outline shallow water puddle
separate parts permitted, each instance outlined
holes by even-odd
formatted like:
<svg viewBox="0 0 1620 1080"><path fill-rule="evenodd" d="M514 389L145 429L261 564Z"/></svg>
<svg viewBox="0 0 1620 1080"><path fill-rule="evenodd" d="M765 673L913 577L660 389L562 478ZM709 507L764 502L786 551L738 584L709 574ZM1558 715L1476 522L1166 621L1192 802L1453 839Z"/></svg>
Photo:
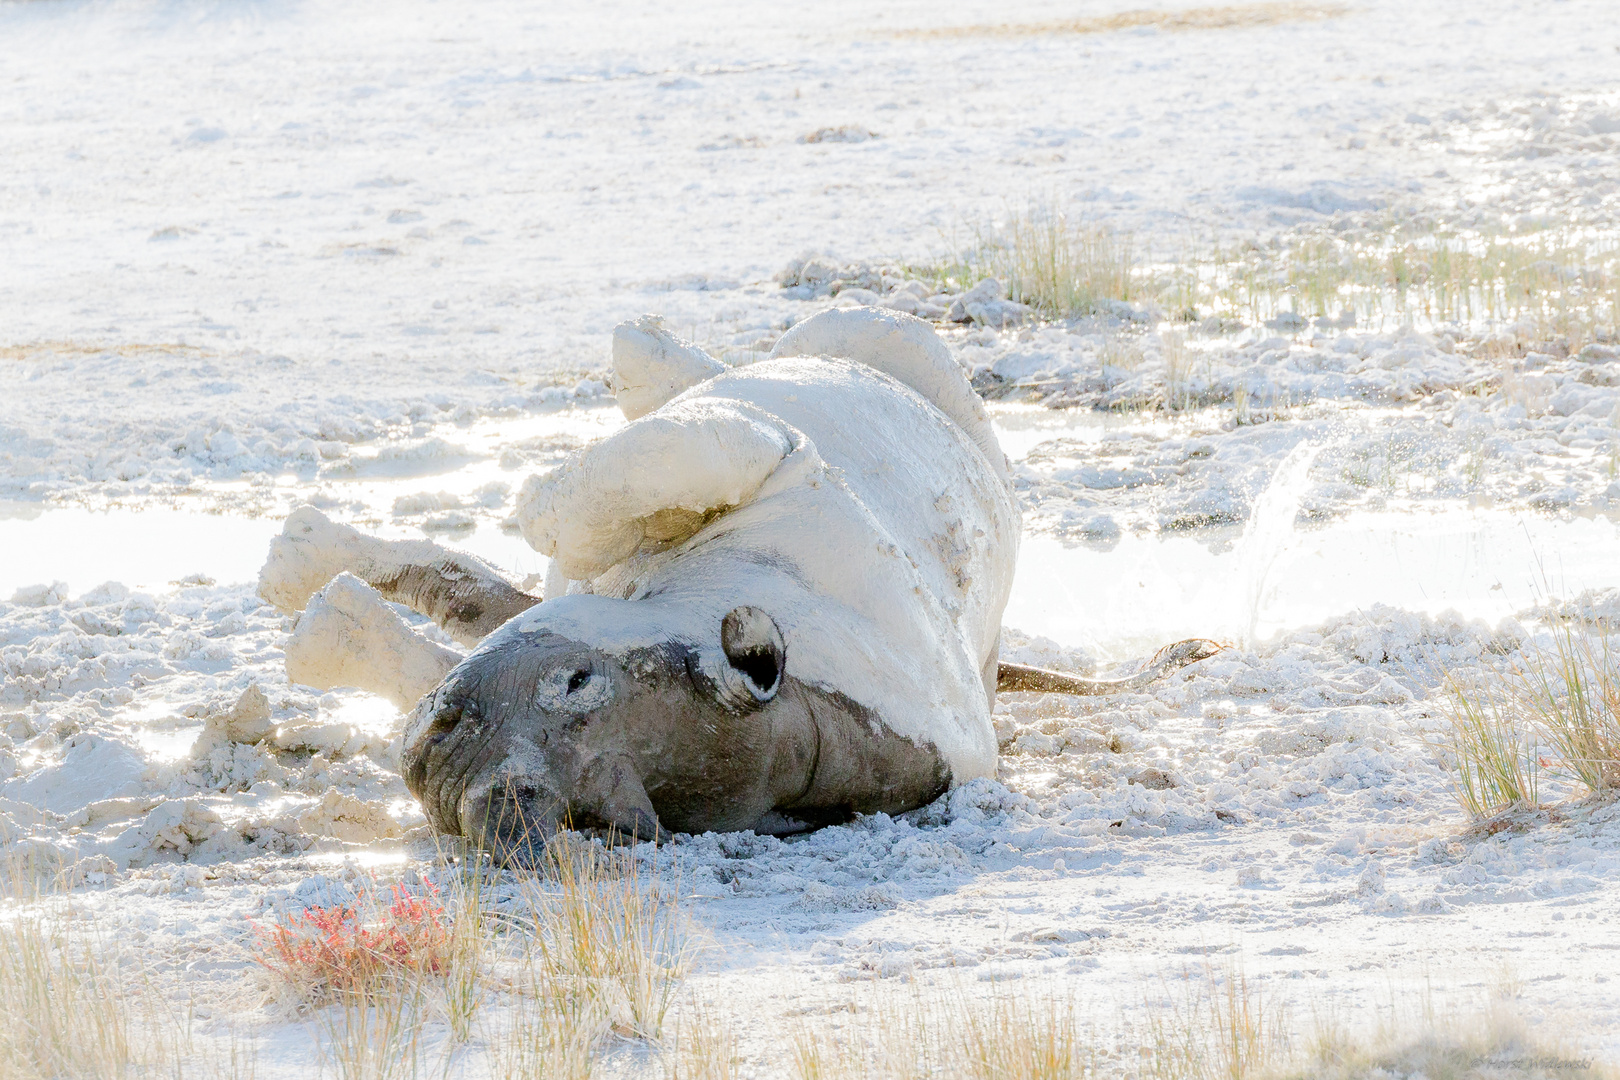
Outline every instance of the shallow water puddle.
<svg viewBox="0 0 1620 1080"><path fill-rule="evenodd" d="M64 581L75 596L105 581L119 581L133 589L157 591L198 575L222 584L255 580L271 539L281 531L280 519L222 514L181 506L119 507L103 510L0 502L0 599L7 599L21 586ZM326 468L313 481L290 476L279 478L276 488L296 500L319 494L318 504L362 505L375 515L389 515L397 499L431 490L464 501L485 485L501 481L515 490L534 467L510 467L512 454L520 458L595 441L624 425L621 413L609 402L514 418L483 418L463 428L438 424L427 437L360 449L350 458ZM1037 444L1059 436L1095 440L1111 427L1110 417L1015 404L994 404L991 411L1004 446L1017 459ZM518 581L544 574L549 560L487 520L476 520L474 528L432 534L437 542L481 556ZM389 524L369 526L369 531L388 538L422 538L418 527ZM218 484L209 494L240 486Z"/></svg>
<svg viewBox="0 0 1620 1080"><path fill-rule="evenodd" d="M1256 558L1248 536L1220 554L1190 535L1126 535L1111 551L1069 546L1047 536L1025 537L1005 624L1067 644L1083 645L1115 660L1143 654L1173 640L1194 636L1263 641L1286 628L1312 625L1332 616L1380 604L1434 614L1448 609L1494 622L1550 596L1571 596L1584 589L1620 586L1620 524L1604 518L1564 520L1491 511L1453 511L1430 514L1377 513L1355 516L1319 529L1291 533L1284 542Z"/></svg>
<svg viewBox="0 0 1620 1080"><path fill-rule="evenodd" d="M130 736L147 758L155 762L167 762L178 761L189 754L204 726L203 721L179 715L171 701L159 699L125 711L120 718L131 726Z"/></svg>
<svg viewBox="0 0 1620 1080"><path fill-rule="evenodd" d="M1326 527L1273 538L1255 530L1221 552L1194 535L1126 535L1110 550L1067 545L1048 536L1025 536L1006 625L1091 649L1109 659L1125 659L1188 635L1262 641L1278 632L1379 603L1434 614L1449 608L1494 622L1550 595L1569 596L1587 588L1620 587L1620 524L1604 518L1564 520L1491 511L1455 511L1430 514L1388 513L1357 515ZM73 596L109 579L152 592L197 574L223 584L253 581L281 522L162 508L97 511L68 508L0 518L0 599L25 585L65 579ZM519 580L544 573L547 559L487 521L468 534L437 538L449 546L476 553ZM420 537L420 531L390 525L373 531L392 537Z"/></svg>
<svg viewBox="0 0 1620 1080"><path fill-rule="evenodd" d="M118 581L135 590L160 592L180 583L203 583L203 579L223 584L255 581L272 538L281 532L281 520L217 514L183 508L159 507L89 510L75 507L44 509L32 504L0 504L0 601L24 586L64 581L74 597L105 581ZM435 537L449 546L476 553L520 580L530 574L543 574L548 561L528 547L519 536L505 534L494 523L482 522L473 530L450 537ZM422 538L419 530L388 526L370 530L388 538Z"/></svg>
<svg viewBox="0 0 1620 1080"><path fill-rule="evenodd" d="M199 574L220 582L254 581L271 537L279 532L281 522L166 507L99 511L73 507L43 509L36 504L0 503L0 599L8 599L19 586L65 581L75 596L105 581L119 581L133 589L158 592L183 579Z"/></svg>
<svg viewBox="0 0 1620 1080"><path fill-rule="evenodd" d="M1285 459L1241 538L1221 552L1193 534L1126 535L1110 550L1067 546L1049 537L1025 537L1006 623L1023 631L1090 648L1112 660L1137 655L1177 638L1198 635L1250 642L1376 603L1432 613L1448 608L1493 620L1523 609L1546 594L1570 595L1586 588L1620 586L1620 526L1606 519L1568 520L1486 511L1360 514L1305 533L1292 527L1310 461ZM0 600L23 586L64 580L75 596L108 579L153 592L198 575L222 584L254 581L281 521L204 512L202 498L194 505L110 509L46 508L30 503L0 503ZM293 501L319 493L321 504L345 506L387 519L397 499L431 490L447 493L451 506L497 479L514 488L541 464L623 425L618 410L606 403L516 418L488 418L463 427L439 424L425 438L357 449L351 460L311 481L285 477L276 486ZM1121 423L1107 414L994 402L988 406L1003 446L1015 461L1053 437L1099 442ZM510 500L466 516L472 528L431 534L441 543L480 555L520 582L543 576L548 561L488 516L509 511ZM421 538L419 527L391 521L366 527L385 538Z"/></svg>
<svg viewBox="0 0 1620 1080"><path fill-rule="evenodd" d="M1087 410L1051 409L1042 405L996 402L987 405L1001 448L1011 461L1017 462L1025 458L1034 447L1050 440L1062 438L1085 443L1099 442L1108 432L1126 427L1123 421L1112 414Z"/></svg>
<svg viewBox="0 0 1620 1080"><path fill-rule="evenodd" d="M65 581L75 595L107 580L119 581L133 589L158 590L197 574L224 583L255 580L271 538L281 530L279 519L216 513L202 508L205 500L250 492L245 482L212 485L195 505L124 506L103 510L0 501L0 599L8 599L19 586ZM389 516L396 500L429 491L446 495L447 506L479 508L476 491L502 482L514 491L535 468L524 464L533 458L551 457L609 434L625 423L617 408L608 401L526 416L482 418L466 426L437 425L425 436L360 447L349 457L326 466L312 479L288 475L278 478L275 491L293 503L315 496L319 505L365 506L374 515ZM437 540L487 558L518 578L545 571L547 560L485 520L472 529L434 535ZM422 537L416 527L384 525L371 530L389 538Z"/></svg>
<svg viewBox="0 0 1620 1080"><path fill-rule="evenodd" d="M403 867L409 860L408 852L400 848L379 850L373 847L338 851L308 853L305 858L314 868L332 871L340 871L352 866L364 871L374 872L382 869Z"/></svg>
<svg viewBox="0 0 1620 1080"><path fill-rule="evenodd" d="M385 699L372 695L364 695L347 698L325 715L327 720L350 724L356 729L386 738L392 736L399 723L400 713L396 707Z"/></svg>

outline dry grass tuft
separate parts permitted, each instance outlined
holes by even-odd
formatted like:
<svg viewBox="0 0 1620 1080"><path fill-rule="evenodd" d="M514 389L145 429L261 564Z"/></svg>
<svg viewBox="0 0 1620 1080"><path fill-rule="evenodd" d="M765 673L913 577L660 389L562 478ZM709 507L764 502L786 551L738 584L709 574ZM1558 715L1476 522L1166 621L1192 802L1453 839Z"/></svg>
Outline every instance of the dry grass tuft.
<svg viewBox="0 0 1620 1080"><path fill-rule="evenodd" d="M0 1016L0 1076L10 1080L55 1080L67 1077L143 1077L252 1079L256 1063L251 1053L232 1036L226 1047L194 1039L190 1008L173 1005L137 963L120 953L115 944L95 938L67 906L7 901L0 913Z"/></svg>
<svg viewBox="0 0 1620 1080"><path fill-rule="evenodd" d="M1608 1078L1614 1074L1595 1063L1576 1059L1533 1037L1501 994L1482 1011L1440 1016L1427 998L1417 1007L1391 1005L1389 1014L1363 1030L1318 1018L1313 1033L1302 1039L1293 1033L1286 1011L1237 970L1206 971L1187 980L1183 993L1149 1005L1146 1024L1101 1032L1078 1022L1072 1002L1025 993L971 1002L962 996L928 1000L889 995L858 1000L817 1027L801 1029L793 1043L793 1075L799 1080L916 1080L939 1077L967 1080L1085 1080L1134 1077L1149 1080L1358 1080L1417 1075L1458 1080L1546 1080L1551 1077Z"/></svg>
<svg viewBox="0 0 1620 1080"><path fill-rule="evenodd" d="M583 1080L593 1072L595 1049L608 1033L654 1041L660 1037L668 1007L690 963L687 926L678 903L676 885L643 866L632 848L609 846L564 832L547 843L538 875L524 883L520 898L530 914L514 944L515 952L495 967L503 980L501 1001L510 1005L508 1016L485 1034L499 1075L520 1080Z"/></svg>
<svg viewBox="0 0 1620 1080"><path fill-rule="evenodd" d="M852 1019L840 1028L806 1028L796 1036L793 1052L794 1074L800 1080L916 1080L938 1076L977 1080L1073 1080L1094 1075L1097 1058L1069 1003L1050 998L1005 996L974 1002L959 995L945 1000L903 1002L895 998L851 1006Z"/></svg>
<svg viewBox="0 0 1620 1080"><path fill-rule="evenodd" d="M590 998L575 996L545 978L544 973L533 964L523 966L517 983L511 985L511 1012L504 1027L492 1030L486 1035L494 1075L510 1080L586 1080L595 1068L594 1049L610 1028L605 1013Z"/></svg>
<svg viewBox="0 0 1620 1080"><path fill-rule="evenodd" d="M1144 1047L1148 1074L1158 1080L1238 1080L1265 1075L1273 1066L1286 1062L1291 1049L1286 1014L1280 1005L1266 1002L1261 992L1240 970L1232 969L1219 975L1206 969L1203 981L1188 983L1186 997L1176 1006L1151 1013L1147 1024L1148 1045Z"/></svg>
<svg viewBox="0 0 1620 1080"><path fill-rule="evenodd" d="M84 942L73 940L65 926L33 914L17 914L0 924L0 1014L7 1018L0 1026L0 1074L9 1077L120 1076L142 1060L128 995L113 973Z"/></svg>
<svg viewBox="0 0 1620 1080"><path fill-rule="evenodd" d="M736 1080L740 1075L737 1041L723 1014L709 1006L697 1007L682 1020L674 1033L664 1059L666 1080Z"/></svg>
<svg viewBox="0 0 1620 1080"><path fill-rule="evenodd" d="M1593 794L1604 794L1620 788L1620 661L1607 636L1582 633L1566 622L1554 625L1552 650L1534 652L1510 674L1510 693L1543 739L1551 767L1572 777Z"/></svg>
<svg viewBox="0 0 1620 1080"><path fill-rule="evenodd" d="M980 24L967 26L922 28L897 31L894 36L912 38L954 38L1092 34L1146 28L1170 32L1258 27L1288 22L1326 19L1344 14L1350 9L1342 5L1280 2L1193 8L1172 11L1140 9L1093 17L1014 24Z"/></svg>
<svg viewBox="0 0 1620 1080"><path fill-rule="evenodd" d="M462 881L455 890L449 906L453 913L446 936L437 997L438 1010L445 1023L451 1046L467 1043L472 1037L481 1010L490 997L485 953L493 927L483 905L483 875L474 875L470 883Z"/></svg>
<svg viewBox="0 0 1620 1080"><path fill-rule="evenodd" d="M374 890L350 906L312 909L259 930L260 963L271 972L291 1005L311 1011L324 1068L342 1080L387 1080L444 1072L461 1048L477 1042L498 1075L523 1080L582 1080L594 1071L597 1048L608 1034L655 1041L687 963L685 927L673 887L640 863L633 849L615 848L565 832L547 843L536 875L521 882L498 910L485 905L493 871L477 863L442 888Z"/></svg>
<svg viewBox="0 0 1620 1080"><path fill-rule="evenodd" d="M968 1012L965 1022L947 1047L957 1075L978 1080L999 1080L1013 1077L1034 1080L1059 1080L1086 1075L1093 1060L1088 1040L1077 1025L1072 1006L1052 999L1002 999Z"/></svg>
<svg viewBox="0 0 1620 1080"><path fill-rule="evenodd" d="M1563 336L1572 345L1620 334L1620 241L1586 230L1497 231L1395 223L1386 227L1213 248L1156 268L1152 274L1160 303L1188 320L1206 315L1255 323L1282 318L1303 329L1313 317L1335 325L1510 326L1538 341ZM1523 353L1512 340L1481 346L1509 357Z"/></svg>
<svg viewBox="0 0 1620 1080"><path fill-rule="evenodd" d="M1533 742L1523 727L1508 695L1501 692L1501 687L1453 673L1447 673L1448 704L1444 712L1450 728L1445 746L1455 766L1455 795L1473 818L1481 820L1509 808L1536 806L1539 795L1539 772Z"/></svg>
<svg viewBox="0 0 1620 1080"><path fill-rule="evenodd" d="M1184 411L1196 407L1199 403L1191 385L1195 363L1195 354L1188 348L1185 331L1166 329L1161 334L1161 356L1164 366L1165 396L1163 404L1165 408L1174 411Z"/></svg>
<svg viewBox="0 0 1620 1080"><path fill-rule="evenodd" d="M1021 211L1012 211L999 223L974 227L971 247L949 264L929 268L925 273L941 282L956 282L965 288L988 276L1002 282L1010 299L1029 305L1046 318L1064 318L1094 314L1112 301L1130 301L1138 296L1137 272L1131 238L1108 228L1078 220L1045 203L1033 203Z"/></svg>
<svg viewBox="0 0 1620 1080"><path fill-rule="evenodd" d="M1541 775L1546 772L1568 779L1595 796L1620 790L1620 658L1605 635L1584 632L1568 621L1553 623L1550 646L1526 649L1515 662L1484 678L1467 679L1455 673L1447 674L1449 737L1446 747L1455 761L1457 798L1474 818L1484 820L1507 810L1533 808L1539 800Z"/></svg>
<svg viewBox="0 0 1620 1080"><path fill-rule="evenodd" d="M1050 315L1067 316L1093 313L1107 300L1128 301L1135 297L1131 241L1103 226L1071 221L1065 214L1048 208L1030 207L1026 212L1010 216L1003 230L1003 245L992 249L989 262L1007 286L1009 297Z"/></svg>
<svg viewBox="0 0 1620 1080"><path fill-rule="evenodd" d="M424 1025L428 1014L424 982L398 970L376 974L363 989L336 992L335 1003L315 1014L316 1026L323 1036L320 1047L323 1064L340 1080L406 1080L428 1072L422 1060Z"/></svg>
<svg viewBox="0 0 1620 1080"><path fill-rule="evenodd" d="M1062 319L1112 313L1119 302L1160 308L1174 322L1199 323L1206 334L1259 323L1286 335L1321 329L1412 327L1471 338L1474 355L1514 361L1533 343L1560 340L1569 349L1620 338L1620 237L1587 229L1512 231L1396 222L1336 232L1314 232L1228 246L1217 244L1180 249L1170 260L1145 260L1129 235L1071 216L1047 202L1036 201L994 223L970 226L970 242L947 241L953 255L907 270L943 289L966 289L988 276L1003 282L1010 298L1029 305L1044 319Z"/></svg>
<svg viewBox="0 0 1620 1080"><path fill-rule="evenodd" d="M1460 1080L1614 1080L1615 1070L1593 1059L1567 1052L1558 1045L1535 1037L1508 1002L1512 995L1498 994L1484 1009L1468 1014L1437 1015L1431 1002L1411 1011L1419 1018L1418 1023L1380 1023L1372 1034L1358 1036L1343 1024L1319 1019L1304 1047L1304 1053L1270 1075L1280 1080L1374 1080L1394 1076L1422 1076Z"/></svg>
<svg viewBox="0 0 1620 1080"><path fill-rule="evenodd" d="M608 1015L615 1031L634 1038L657 1039L673 995L690 964L687 929L676 899L677 888L643 868L632 848L609 846L563 832L546 846L544 875L529 892L530 905L541 915L534 943L545 979L575 996L592 1000Z"/></svg>
<svg viewBox="0 0 1620 1080"><path fill-rule="evenodd" d="M1139 339L1116 333L1105 333L1099 355L1100 363L1105 367L1111 367L1131 372L1141 366L1145 358Z"/></svg>

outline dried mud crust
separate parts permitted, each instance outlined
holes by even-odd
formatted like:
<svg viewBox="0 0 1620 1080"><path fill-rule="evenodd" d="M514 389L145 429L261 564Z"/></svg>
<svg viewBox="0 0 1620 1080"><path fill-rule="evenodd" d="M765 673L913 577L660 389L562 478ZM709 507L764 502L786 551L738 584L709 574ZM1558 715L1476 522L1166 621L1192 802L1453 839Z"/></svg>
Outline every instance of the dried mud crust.
<svg viewBox="0 0 1620 1080"><path fill-rule="evenodd" d="M23 871L47 876L64 867L78 877L164 863L217 864L261 855L360 849L422 831L422 818L398 776L397 722L352 691L322 695L288 683L281 664L288 622L247 587L192 586L158 597L108 584L71 599L0 605L0 837L11 856L25 856Z"/></svg>

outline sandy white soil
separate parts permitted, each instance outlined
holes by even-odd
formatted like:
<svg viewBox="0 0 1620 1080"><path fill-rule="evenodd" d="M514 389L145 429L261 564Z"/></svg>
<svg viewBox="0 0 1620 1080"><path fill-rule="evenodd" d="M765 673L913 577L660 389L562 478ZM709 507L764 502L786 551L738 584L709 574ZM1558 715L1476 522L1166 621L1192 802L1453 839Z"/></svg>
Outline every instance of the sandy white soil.
<svg viewBox="0 0 1620 1080"><path fill-rule="evenodd" d="M808 254L871 268L945 254L967 221L1034 198L1056 198L1161 246L1363 221L1384 213L1613 226L1620 201L1620 38L1605 2L1374 3L1335 18L1240 30L921 39L897 31L983 21L971 5L469 7L441 4L0 3L0 296L0 817L9 866L71 864L85 909L222 1000L247 998L249 918L340 898L358 874L426 870L433 844L396 771L398 712L378 698L288 685L282 663L288 623L253 593L252 573L280 515L304 500L387 533L466 543L523 576L545 569L502 524L523 478L618 425L603 384L612 325L646 311L738 363L832 300L774 278ZM1576 804L1522 832L1470 836L1435 750L1440 669L1497 663L1543 632L1534 607L1553 594L1599 633L1618 625L1620 377L1614 342L1566 351L1506 327L1248 329L1193 339L1212 399L1244 385L1260 422L1239 425L1230 403L1179 418L1092 412L1164 389L1156 313L1142 307L1109 324L948 328L952 351L988 389L1025 506L1025 564L1008 618L1011 658L1088 671L1184 633L1223 635L1238 646L1145 694L1081 701L1012 694L997 707L1002 772L903 820L871 819L790 842L742 836L684 838L645 857L678 866L713 947L688 984L693 998L735 1003L749 1073L773 1076L780 1015L844 1001L853 982L1058 990L1109 1016L1134 1009L1186 970L1233 958L1306 1017L1314 1003L1355 1012L1419 987L1470 1001L1510 969L1529 1013L1569 1022L1585 1049L1620 1055L1620 825L1614 805ZM302 1027L249 1009L262 1075L306 1075ZM1104 368L1105 335L1135 325L1147 359L1131 371ZM994 17L1025 22L1074 14L1060 4L1009 3ZM801 141L827 127L871 135L856 141Z"/></svg>

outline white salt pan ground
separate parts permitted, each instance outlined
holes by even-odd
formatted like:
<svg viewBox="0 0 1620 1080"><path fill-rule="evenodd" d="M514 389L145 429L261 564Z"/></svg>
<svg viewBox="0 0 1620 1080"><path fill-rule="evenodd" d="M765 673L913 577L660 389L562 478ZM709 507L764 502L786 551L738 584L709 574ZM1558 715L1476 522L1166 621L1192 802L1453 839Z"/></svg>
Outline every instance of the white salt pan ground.
<svg viewBox="0 0 1620 1080"><path fill-rule="evenodd" d="M969 787L909 821L873 820L787 843L744 836L681 840L657 856L678 861L699 918L719 945L693 980L696 993L799 1008L834 1005L851 979L1037 980L1106 1010L1156 994L1159 980L1210 955L1233 956L1290 1000L1362 1007L1425 978L1444 994L1474 996L1509 963L1534 1006L1614 1023L1600 948L1619 944L1609 883L1619 869L1611 807L1526 835L1469 841L1429 741L1439 666L1469 667L1516 648L1524 629L1417 614L1446 602L1483 604L1494 621L1515 594L1533 599L1532 556L1552 549L1583 584L1618 586L1612 522L1454 510L1436 515L1358 514L1320 530L1295 531L1298 491L1262 495L1262 506L1286 499L1280 530L1263 522L1225 540L1127 535L1106 552L1031 536L1008 622L1066 643L1009 632L1009 658L1082 670L1188 629L1243 635L1243 603L1258 599L1263 646L1224 654L1151 693L1091 701L1013 694L997 709L1003 756L1001 783ZM323 894L323 879L432 858L420 815L394 771L396 712L382 701L348 692L319 695L284 685L279 647L287 625L243 583L50 594L43 588L0 608L7 700L0 802L12 854L76 864L94 908L164 956L203 935L224 950L215 979L240 978L248 915ZM242 744L211 737L249 683L266 687L268 708ZM82 522L88 511L45 510L34 523ZM213 570L239 556L195 550L194 565ZM1613 590L1583 602L1597 614L1614 607ZM1154 768L1174 787L1130 783ZM515 541L491 525L482 531L508 552ZM1360 544L1369 536L1391 545L1393 559ZM273 526L262 519L224 519L245 530ZM1521 573L1494 593L1495 570ZM1353 615L1310 615L1314 603ZM186 514L180 530L216 519ZM1406 599L1406 612L1370 602Z"/></svg>
<svg viewBox="0 0 1620 1080"><path fill-rule="evenodd" d="M390 535L427 535L483 553L522 579L545 566L502 526L518 484L618 423L601 383L612 324L650 310L735 362L763 353L790 324L826 304L772 278L807 251L874 266L943 254L966 219L1054 195L1165 248L1218 233L1239 239L1396 213L1613 225L1620 183L1615 37L1604 3L1363 4L1334 19L1231 31L931 39L892 32L984 17L954 5L540 12L509 6L84 3L0 4L7 90L0 97L0 254L0 750L0 836L12 865L75 864L84 907L152 956L189 964L199 999L242 1000L250 915L330 899L357 872L425 868L432 846L395 770L397 712L375 698L285 684L285 621L253 595L251 580L280 516L304 500ZM1026 397L1104 405L1148 399L1166 386L1162 361L1107 370L1096 325L951 329L952 350L1003 399L993 406L1027 511L1023 566L1007 621L1012 659L1088 670L1188 633L1223 635L1239 646L1147 694L1087 701L1011 695L998 709L1002 773L904 821L868 820L791 842L742 837L687 838L647 857L678 861L716 945L690 986L700 999L758 1003L737 1021L749 1072L767 1076L782 1010L836 1004L854 980L1058 988L1110 1016L1214 955L1231 958L1306 1016L1313 1002L1354 1010L1422 985L1466 999L1510 968L1531 1015L1572 1017L1585 1049L1620 1055L1610 959L1620 947L1620 826L1610 805L1487 839L1469 838L1432 744L1440 667L1501 662L1539 631L1531 609L1551 595L1611 629L1616 606L1620 367L1609 343L1567 354L1501 326L1452 337L1373 326L1194 337L1207 390L1250 389L1253 425L1224 403L1179 419L1016 405ZM245 1002L265 1076L308 1074L294 1030ZM1070 16L1070 8L1027 2L997 9L1010 22ZM858 142L798 141L839 125L877 134ZM1150 354L1161 329L1144 307L1134 325Z"/></svg>

